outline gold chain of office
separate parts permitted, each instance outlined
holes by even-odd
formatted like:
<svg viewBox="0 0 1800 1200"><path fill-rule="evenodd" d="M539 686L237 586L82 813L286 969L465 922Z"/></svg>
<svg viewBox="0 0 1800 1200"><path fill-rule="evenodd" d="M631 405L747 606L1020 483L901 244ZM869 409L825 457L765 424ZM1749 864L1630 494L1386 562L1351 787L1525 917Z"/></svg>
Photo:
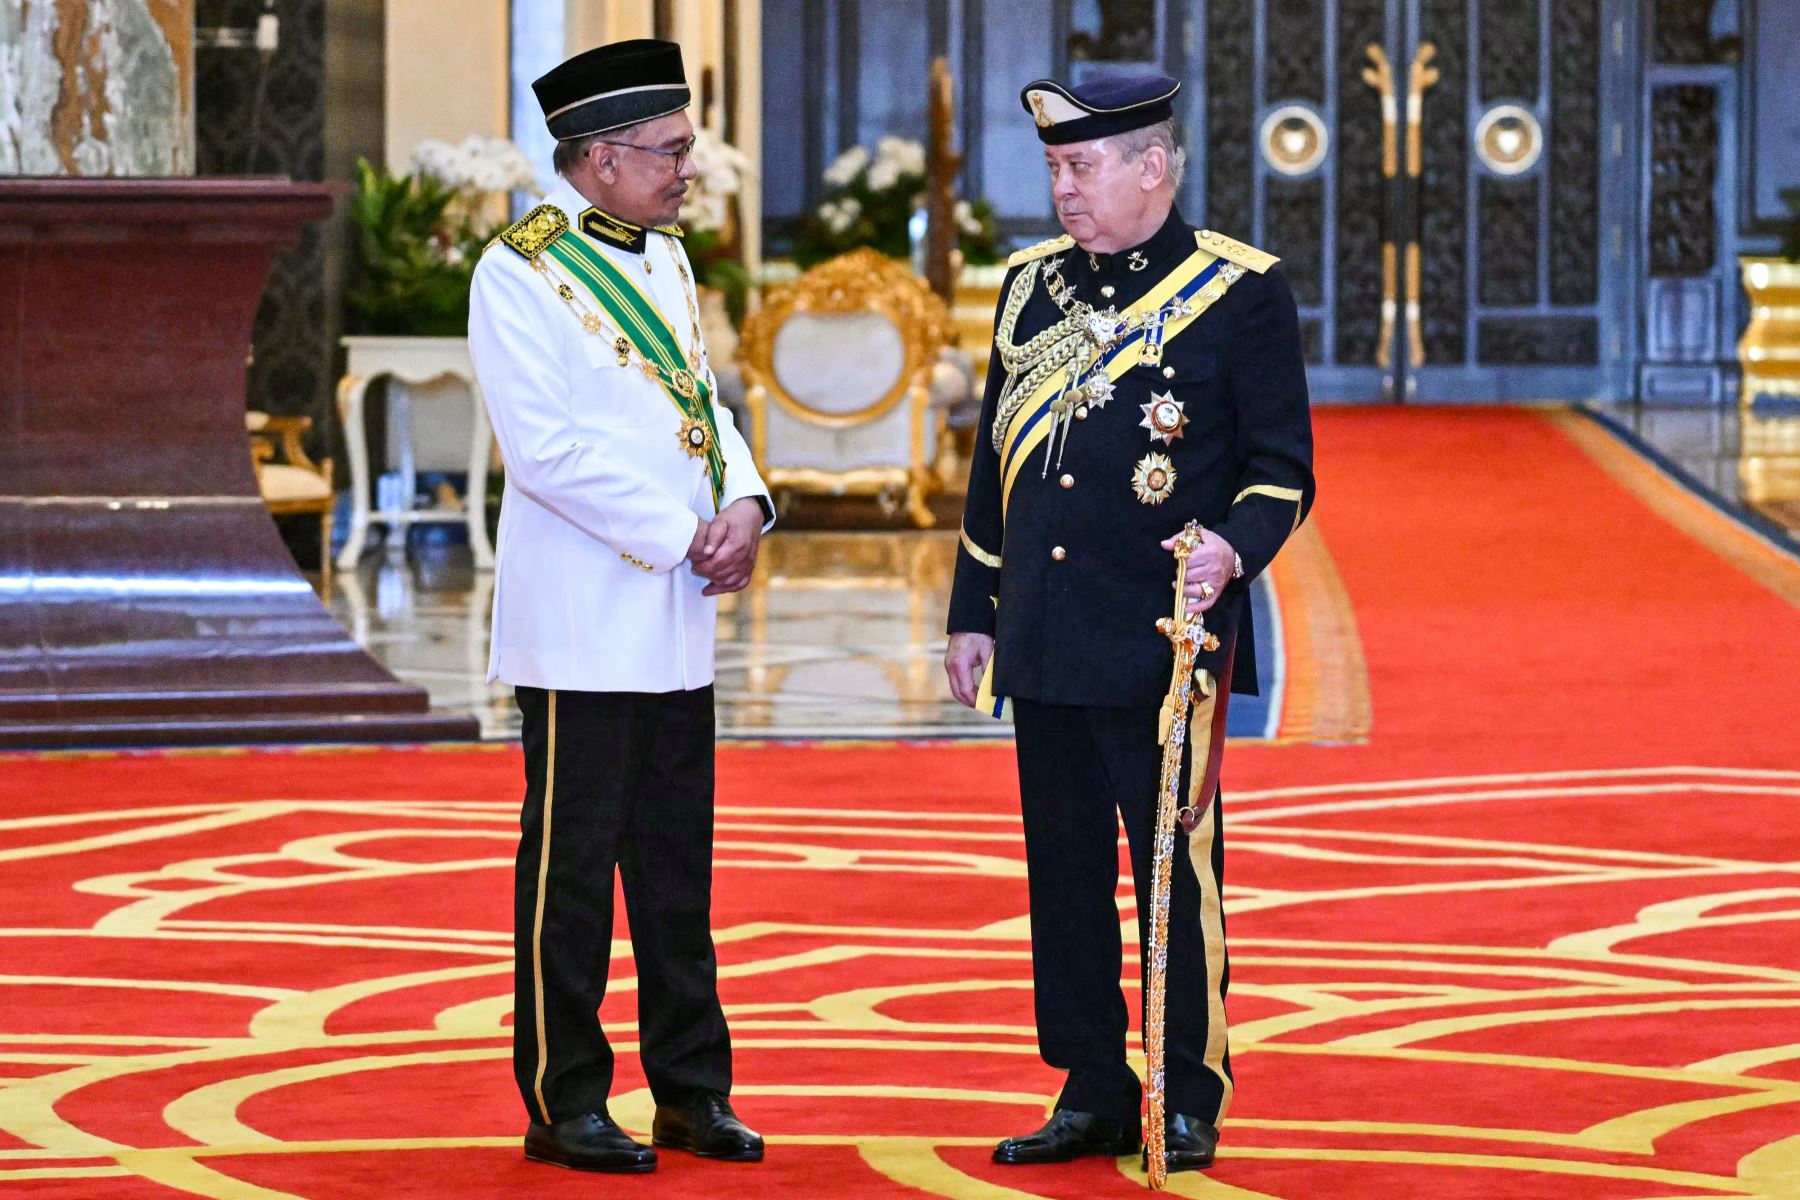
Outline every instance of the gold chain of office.
<svg viewBox="0 0 1800 1200"><path fill-rule="evenodd" d="M1062 256L1027 263L1010 288L995 335L995 348L1008 375L998 399L996 415L990 434L994 449L1000 452L1013 417L1042 383L1066 367L1071 387L1078 385L1107 349L1143 326L1157 327L1192 311L1186 300L1172 299L1152 313L1120 314L1113 306L1101 311L1073 297L1073 288L1061 275ZM1064 317L1021 344L1012 341L1017 322L1037 282L1041 267L1046 289Z"/></svg>
<svg viewBox="0 0 1800 1200"><path fill-rule="evenodd" d="M620 331L615 331L612 346L621 367L635 364L652 382L672 386L688 400L698 395L696 372L702 367L703 356L694 286L680 257L671 250L670 257L679 275L690 321L690 347L687 358L691 371L667 371L640 353ZM530 260L533 268L551 284L560 298L574 311L586 332L600 336L606 336L608 324L600 315L587 307L575 289L566 282L556 279L539 256Z"/></svg>

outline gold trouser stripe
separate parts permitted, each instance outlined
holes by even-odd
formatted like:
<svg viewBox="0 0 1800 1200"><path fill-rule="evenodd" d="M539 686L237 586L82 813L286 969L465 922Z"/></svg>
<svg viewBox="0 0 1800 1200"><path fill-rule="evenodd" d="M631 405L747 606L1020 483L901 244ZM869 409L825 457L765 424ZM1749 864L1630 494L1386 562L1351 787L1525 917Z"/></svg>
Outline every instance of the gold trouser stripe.
<svg viewBox="0 0 1800 1200"><path fill-rule="evenodd" d="M1301 522L1303 499L1303 494L1300 490L1272 485L1253 485L1240 492L1233 500L1234 505L1253 495L1261 495L1294 503L1296 507L1295 517L1290 532L1297 530Z"/></svg>
<svg viewBox="0 0 1800 1200"><path fill-rule="evenodd" d="M547 744L540 855L532 941L535 1015L538 1058L534 1082L534 1091L541 1118L546 1125L552 1123L543 1092L543 1082L547 1065L547 1035L541 942L547 891L547 882L550 854L556 754L557 693L552 689L548 694Z"/></svg>
<svg viewBox="0 0 1800 1200"><path fill-rule="evenodd" d="M1189 804L1200 812L1200 822L1189 838L1189 858L1201 891L1200 921L1205 951L1207 1000L1207 1038L1203 1059L1205 1067L1217 1077L1222 1087L1218 1110L1209 1123L1221 1127L1233 1096L1234 1084L1224 1068L1228 1039L1223 984L1226 951L1220 890L1212 864L1213 847L1218 834L1214 793L1204 796L1215 735L1214 718L1219 699L1216 687L1214 693L1197 698L1190 723L1191 744Z"/></svg>
<svg viewBox="0 0 1800 1200"><path fill-rule="evenodd" d="M960 532L962 545L977 562L989 567L997 569L1002 566L1002 558L998 555L991 554L980 548L971 538L964 525Z"/></svg>

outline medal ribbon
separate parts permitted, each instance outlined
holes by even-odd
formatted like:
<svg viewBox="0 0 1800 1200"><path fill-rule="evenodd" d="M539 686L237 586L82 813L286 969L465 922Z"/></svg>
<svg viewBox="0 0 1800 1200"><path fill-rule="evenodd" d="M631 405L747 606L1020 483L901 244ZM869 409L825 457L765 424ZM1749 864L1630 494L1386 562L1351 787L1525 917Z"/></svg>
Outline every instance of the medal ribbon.
<svg viewBox="0 0 1800 1200"><path fill-rule="evenodd" d="M1159 323L1145 321L1104 352L1090 375L1100 370L1114 383L1139 362L1136 355L1128 352L1137 349L1150 329L1160 326L1163 345L1204 313L1238 277L1238 272L1224 272L1225 261L1203 251L1197 251L1119 316L1123 320L1132 316L1146 318L1170 303L1189 302L1193 310L1186 316ZM1003 518L1023 463L1050 433L1051 404L1074 382L1066 367L1044 380L1011 419L1001 451L1002 503Z"/></svg>
<svg viewBox="0 0 1800 1200"><path fill-rule="evenodd" d="M638 353L656 369L656 380L683 416L701 424L708 434L705 458L716 510L723 494L725 466L711 401L711 389L703 374L691 366L682 350L673 327L642 288L604 254L587 244L583 236L565 233L542 251L587 293Z"/></svg>
<svg viewBox="0 0 1800 1200"><path fill-rule="evenodd" d="M1121 319L1135 315L1147 317L1170 303L1185 301L1191 305L1188 315L1163 322L1144 322L1104 352L1094 370L1104 372L1114 383L1138 363L1138 355L1126 353L1137 347L1152 329L1159 329L1158 349L1186 329L1212 306L1242 274L1241 269L1199 249L1121 315ZM1025 462L1050 433L1053 423L1048 419L1053 402L1076 380L1069 380L1067 366L1042 382L1009 422L1001 453L1002 525L1014 485ZM993 690L993 663L991 659L981 681L976 708L997 719L1003 716L1004 698Z"/></svg>

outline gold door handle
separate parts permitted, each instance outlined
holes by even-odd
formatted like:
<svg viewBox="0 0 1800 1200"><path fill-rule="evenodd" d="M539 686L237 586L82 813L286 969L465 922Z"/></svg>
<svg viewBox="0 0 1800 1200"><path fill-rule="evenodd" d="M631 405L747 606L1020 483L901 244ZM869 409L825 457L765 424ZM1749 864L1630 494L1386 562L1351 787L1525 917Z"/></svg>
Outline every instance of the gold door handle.
<svg viewBox="0 0 1800 1200"><path fill-rule="evenodd" d="M1371 64L1362 70L1362 80L1380 96L1383 126L1383 154L1382 169L1386 196L1381 208L1384 236L1382 250L1383 272L1380 334L1376 353L1377 364L1385 370L1391 365L1393 341L1398 310L1398 254L1391 228L1391 186L1399 171L1398 154L1399 120L1396 90L1391 64L1379 43L1369 43L1364 50Z"/></svg>
<svg viewBox="0 0 1800 1200"><path fill-rule="evenodd" d="M1411 183L1410 194L1414 216L1413 234L1407 241L1405 256L1407 300L1405 305L1410 365L1417 368L1426 362L1423 339L1420 298L1421 278L1421 255L1417 234L1422 213L1420 180L1422 175L1422 114L1424 93L1440 80L1440 70L1430 65L1437 52L1434 42L1422 42L1417 49L1410 67L1406 117L1407 129L1407 172Z"/></svg>

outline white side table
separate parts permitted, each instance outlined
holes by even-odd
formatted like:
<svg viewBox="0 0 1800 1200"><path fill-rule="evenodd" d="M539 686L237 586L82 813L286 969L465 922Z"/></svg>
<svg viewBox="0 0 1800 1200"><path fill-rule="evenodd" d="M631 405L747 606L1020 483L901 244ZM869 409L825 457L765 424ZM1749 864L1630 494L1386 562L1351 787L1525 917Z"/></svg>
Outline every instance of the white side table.
<svg viewBox="0 0 1800 1200"><path fill-rule="evenodd" d="M476 569L493 570L494 557L486 526L485 500L492 435L465 338L435 337L355 336L341 339L348 353L346 373L339 385L338 400L351 465L352 517L347 539L336 561L340 570L354 570L365 546L370 525L377 522L402 528L421 523L465 523ZM462 509L409 507L399 512L370 509L371 472L363 407L369 384L380 377L388 377L391 427L398 431L403 494L410 498L416 493L416 473L407 385L421 386L449 376L465 383L473 403L466 489Z"/></svg>

